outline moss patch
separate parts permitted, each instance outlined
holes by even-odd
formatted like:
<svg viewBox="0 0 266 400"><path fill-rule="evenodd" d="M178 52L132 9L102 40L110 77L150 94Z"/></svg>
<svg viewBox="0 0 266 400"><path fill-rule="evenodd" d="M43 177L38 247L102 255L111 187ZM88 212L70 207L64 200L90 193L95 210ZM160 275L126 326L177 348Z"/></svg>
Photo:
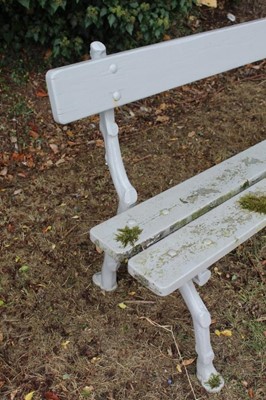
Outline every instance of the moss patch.
<svg viewBox="0 0 266 400"><path fill-rule="evenodd" d="M137 226L135 226L131 228L127 226L125 226L125 228L118 229L119 234L116 234L116 241L118 241L122 243L123 247L126 247L129 243L131 246L135 246L134 245L138 239L142 231L142 229Z"/></svg>
<svg viewBox="0 0 266 400"><path fill-rule="evenodd" d="M242 208L257 212L266 214L266 196L257 196L253 194L247 194L240 199L239 202Z"/></svg>

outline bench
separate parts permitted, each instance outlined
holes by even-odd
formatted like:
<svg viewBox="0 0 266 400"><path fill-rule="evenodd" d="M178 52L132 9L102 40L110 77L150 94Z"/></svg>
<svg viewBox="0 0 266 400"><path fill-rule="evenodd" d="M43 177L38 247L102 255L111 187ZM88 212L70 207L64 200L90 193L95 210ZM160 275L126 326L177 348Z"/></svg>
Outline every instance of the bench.
<svg viewBox="0 0 266 400"><path fill-rule="evenodd" d="M266 226L266 215L244 209L240 205L239 201L245 194L266 195L266 140L175 186L136 206L137 194L126 174L121 155L118 138L118 127L115 121L114 109L118 107L179 86L266 58L266 18L250 22L194 35L107 56L105 46L99 42L91 43L91 60L48 71L46 78L53 115L56 122L66 124L99 113L100 117L100 129L104 138L107 162L119 200L117 215L91 229L90 236L93 243L105 252L102 270L93 276L94 283L104 290L111 291L117 287L116 274L121 263L127 261L128 272L147 288L160 296L166 296L178 288L192 316L194 326L197 357L197 376L204 388L211 393L219 392L225 383L213 364L214 355L210 341L210 316L193 283L203 286L211 276L208 267ZM210 383L216 378L216 384Z"/></svg>

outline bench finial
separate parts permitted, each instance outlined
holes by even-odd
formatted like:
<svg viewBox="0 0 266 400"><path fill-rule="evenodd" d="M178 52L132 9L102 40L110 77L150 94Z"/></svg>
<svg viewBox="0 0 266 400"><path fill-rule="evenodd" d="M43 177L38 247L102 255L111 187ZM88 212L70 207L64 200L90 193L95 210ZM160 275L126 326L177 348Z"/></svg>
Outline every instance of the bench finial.
<svg viewBox="0 0 266 400"><path fill-rule="evenodd" d="M102 42L98 41L95 41L91 43L90 48L90 53L92 60L95 60L100 59L106 56L106 48L104 44Z"/></svg>

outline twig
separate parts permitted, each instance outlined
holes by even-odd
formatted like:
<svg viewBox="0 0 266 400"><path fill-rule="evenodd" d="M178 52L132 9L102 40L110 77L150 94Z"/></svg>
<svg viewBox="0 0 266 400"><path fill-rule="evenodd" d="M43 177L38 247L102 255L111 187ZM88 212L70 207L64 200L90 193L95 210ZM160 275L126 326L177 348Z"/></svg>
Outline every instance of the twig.
<svg viewBox="0 0 266 400"><path fill-rule="evenodd" d="M140 319L144 319L146 320L152 325L156 327L161 328L166 331L170 333L174 342L179 358L182 363L182 364L184 367L187 379L194 398L194 400L198 400L195 393L193 386L186 367L184 364L182 355L181 354L178 344L173 331L173 327L170 325L161 325L147 317L139 317Z"/></svg>
<svg viewBox="0 0 266 400"><path fill-rule="evenodd" d="M153 304L157 302L153 301L139 300L138 300L128 300L123 302L126 304Z"/></svg>
<svg viewBox="0 0 266 400"><path fill-rule="evenodd" d="M60 241L64 240L77 226L78 228L78 224L75 225L67 231L65 235L60 239Z"/></svg>

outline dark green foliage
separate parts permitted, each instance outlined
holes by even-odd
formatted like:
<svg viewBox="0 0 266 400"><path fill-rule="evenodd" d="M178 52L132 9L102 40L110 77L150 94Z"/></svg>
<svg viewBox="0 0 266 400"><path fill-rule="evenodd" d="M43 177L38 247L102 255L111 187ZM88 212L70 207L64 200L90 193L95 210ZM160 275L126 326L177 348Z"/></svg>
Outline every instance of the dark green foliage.
<svg viewBox="0 0 266 400"><path fill-rule="evenodd" d="M129 243L131 246L135 246L134 245L138 239L142 231L142 229L137 226L135 226L131 228L127 226L125 226L125 228L118 229L119 234L116 234L116 240L122 243L123 247L126 247Z"/></svg>
<svg viewBox="0 0 266 400"><path fill-rule="evenodd" d="M94 0L90 1L86 0L0 0L0 43L4 43L6 49L12 47L16 49L35 43L51 49L53 58L62 57L68 59L72 59L88 52L89 43L94 40L99 40L105 43L109 52L136 47L160 41L170 25L171 19L179 12L187 12L192 6L193 0L159 0L143 1Z"/></svg>

